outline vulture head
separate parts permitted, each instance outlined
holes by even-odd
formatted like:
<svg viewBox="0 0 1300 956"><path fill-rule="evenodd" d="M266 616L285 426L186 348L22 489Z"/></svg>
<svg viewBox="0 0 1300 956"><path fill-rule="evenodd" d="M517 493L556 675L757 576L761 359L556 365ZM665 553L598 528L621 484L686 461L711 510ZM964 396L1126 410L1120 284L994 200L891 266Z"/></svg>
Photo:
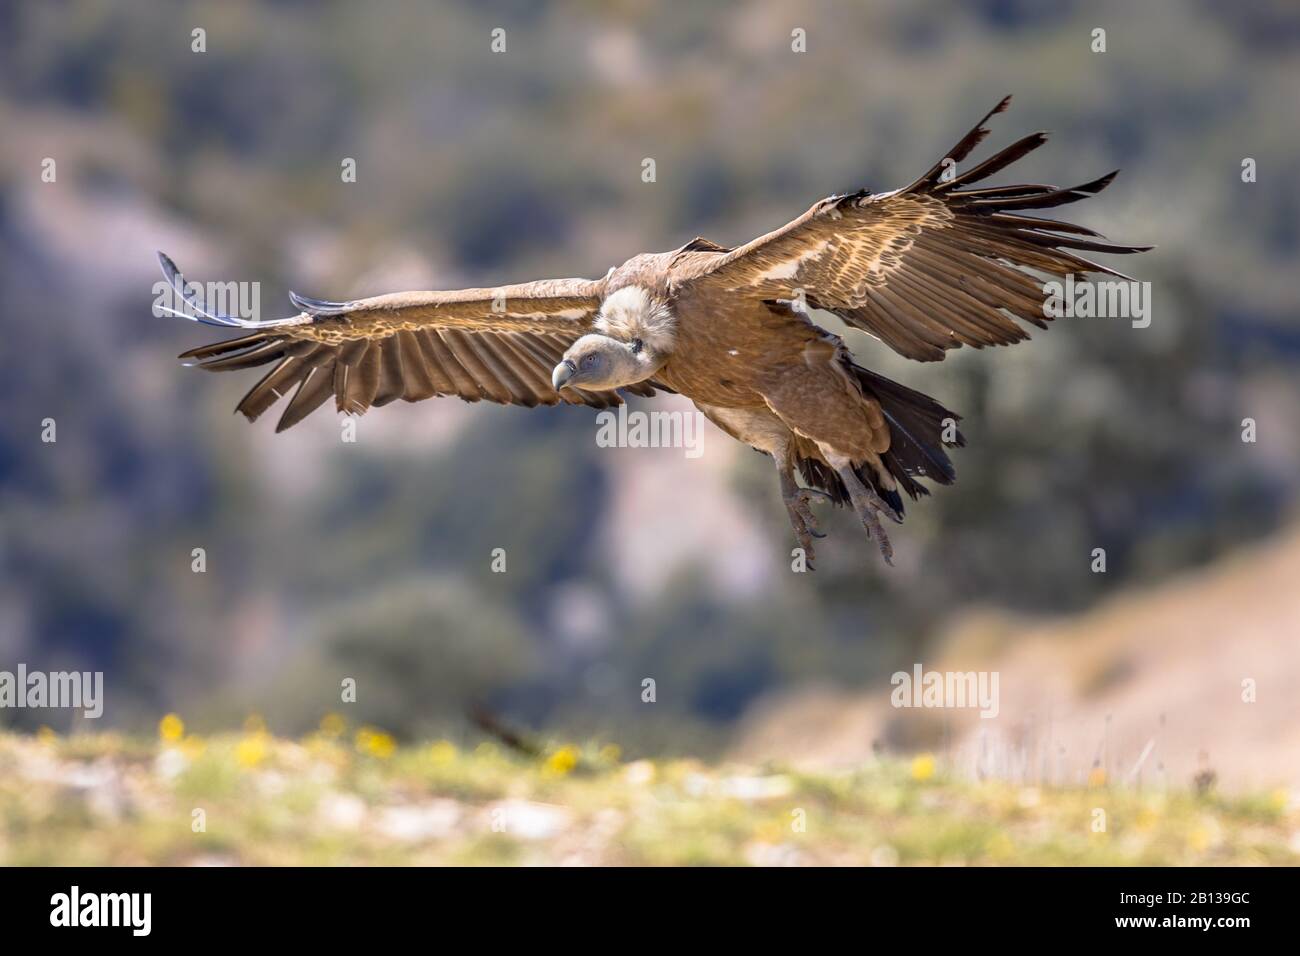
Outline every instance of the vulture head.
<svg viewBox="0 0 1300 956"><path fill-rule="evenodd" d="M641 382L653 376L666 363L672 348L676 321L667 305L656 301L643 289L637 286L627 286L611 294L604 301L595 322L596 332L584 335L573 343L553 371L552 382L556 389L573 386L589 390L609 390Z"/></svg>

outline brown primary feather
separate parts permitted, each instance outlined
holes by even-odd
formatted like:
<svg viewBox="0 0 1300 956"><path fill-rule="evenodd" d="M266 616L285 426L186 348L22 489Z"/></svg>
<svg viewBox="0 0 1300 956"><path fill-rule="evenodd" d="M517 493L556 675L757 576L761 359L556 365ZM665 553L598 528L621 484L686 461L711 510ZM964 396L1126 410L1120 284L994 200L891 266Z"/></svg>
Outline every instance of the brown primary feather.
<svg viewBox="0 0 1300 956"><path fill-rule="evenodd" d="M401 397L409 403L430 398L438 394L432 366L424 360L416 334L406 329L395 334L393 338L400 356L402 371L401 380L404 387Z"/></svg>
<svg viewBox="0 0 1300 956"><path fill-rule="evenodd" d="M300 382L298 388L277 425L276 431L280 432L303 420L309 414L314 411L334 394L333 382L335 365L334 359L330 358L324 363L310 369Z"/></svg>

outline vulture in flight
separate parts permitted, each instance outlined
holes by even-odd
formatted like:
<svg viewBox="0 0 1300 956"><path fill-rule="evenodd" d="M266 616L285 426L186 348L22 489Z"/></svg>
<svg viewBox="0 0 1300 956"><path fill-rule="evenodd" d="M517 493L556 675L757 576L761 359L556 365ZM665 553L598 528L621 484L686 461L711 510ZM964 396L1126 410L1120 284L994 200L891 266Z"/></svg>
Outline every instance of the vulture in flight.
<svg viewBox="0 0 1300 956"><path fill-rule="evenodd" d="M452 395L467 400L531 406L565 403L604 408L663 389L686 396L725 433L772 457L793 533L811 565L814 537L822 537L810 502L851 506L889 564L893 553L880 518L902 521L903 498L929 494L921 479L951 485L956 474L944 446L965 444L955 425L959 416L927 396L860 366L842 339L815 324L808 310L823 309L915 361L940 361L950 349L1014 344L1030 337L1021 322L1045 328L1043 276L1123 275L1081 256L1080 252L1135 253L1152 247L1111 244L1091 229L1032 214L1098 194L1116 173L1070 188L1038 184L977 186L1046 142L1045 132L1030 134L961 173L956 168L989 133L983 123L1008 107L1007 96L920 178L897 190L830 195L784 226L732 249L699 237L670 252L638 254L598 279L552 279L492 288L394 293L336 303L290 294L298 314L282 320L248 321L203 309L170 259L160 254L164 274L188 307L170 314L248 331L246 335L187 351L181 358L211 371L271 366L236 407L251 422L291 393L276 430L290 428L331 398L340 413L361 414L372 406Z"/></svg>

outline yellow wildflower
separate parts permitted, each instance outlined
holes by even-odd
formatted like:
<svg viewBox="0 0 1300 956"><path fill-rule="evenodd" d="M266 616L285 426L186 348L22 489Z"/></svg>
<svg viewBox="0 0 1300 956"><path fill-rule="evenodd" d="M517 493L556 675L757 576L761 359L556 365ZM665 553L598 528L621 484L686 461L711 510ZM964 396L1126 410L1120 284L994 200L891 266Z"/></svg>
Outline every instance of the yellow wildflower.
<svg viewBox="0 0 1300 956"><path fill-rule="evenodd" d="M252 733L245 736L236 747L236 759L240 766L247 768L256 767L264 761L268 751L266 733Z"/></svg>
<svg viewBox="0 0 1300 956"><path fill-rule="evenodd" d="M396 742L394 738L385 732L369 726L364 726L356 732L355 741L358 751L386 760L396 752Z"/></svg>
<svg viewBox="0 0 1300 956"><path fill-rule="evenodd" d="M167 713L160 721L158 726L159 736L164 742L173 744L178 742L184 737L185 727L181 718L176 713Z"/></svg>
<svg viewBox="0 0 1300 956"><path fill-rule="evenodd" d="M1088 786L1092 788L1100 788L1106 786L1107 782L1107 775L1105 769L1099 766L1092 768L1087 779Z"/></svg>
<svg viewBox="0 0 1300 956"><path fill-rule="evenodd" d="M936 767L935 758L929 752L915 756L911 764L911 775L914 780L921 782L931 779L934 775Z"/></svg>
<svg viewBox="0 0 1300 956"><path fill-rule="evenodd" d="M566 745L552 753L545 763L544 769L548 773L560 776L566 775L576 768L579 756L577 750L571 746Z"/></svg>

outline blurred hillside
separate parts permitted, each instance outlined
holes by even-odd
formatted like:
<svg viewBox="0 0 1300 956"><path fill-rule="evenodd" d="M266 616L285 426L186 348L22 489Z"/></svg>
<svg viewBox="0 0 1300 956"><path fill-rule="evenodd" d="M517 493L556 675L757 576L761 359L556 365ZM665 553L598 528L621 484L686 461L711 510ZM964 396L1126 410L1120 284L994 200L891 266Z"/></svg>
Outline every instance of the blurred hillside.
<svg viewBox="0 0 1300 956"><path fill-rule="evenodd" d="M1018 620L1000 612L966 613L940 638L941 652L925 667L951 671L997 670L1001 705L995 715L981 718L978 709L932 710L891 708L889 678L884 676L870 692L832 692L807 688L754 706L735 752L739 759L782 759L807 767L857 766L880 750L938 749L953 768L973 777L995 777L1024 784L1081 785L1094 773L1127 785L1190 786L1196 778L1223 780L1229 787L1300 786L1300 701L1290 690L1300 679L1300 608L1291 586L1300 574L1300 528L1159 587L1120 594L1084 614L1062 619Z"/></svg>
<svg viewBox="0 0 1300 956"><path fill-rule="evenodd" d="M88 1L0 6L0 403L0 667L104 669L108 691L105 724L139 730L174 708L208 731L258 711L280 732L301 733L338 706L341 680L358 681L349 716L408 736L465 733L464 707L479 700L522 724L620 740L633 753L717 753L756 699L827 680L846 693L939 653L948 625L973 604L1021 614L1068 615L1230 555L1294 515L1300 472L1300 313L1297 309L1300 17L1293 4L971 2L660 4L391 3L386 5L263 3L120 4ZM1159 246L1121 267L1154 284L1154 322L1144 330L1116 320L1065 320L1016 349L957 353L939 366L908 365L856 332L850 340L862 362L937 396L966 415L958 485L910 507L891 571L845 515L830 522L815 576L788 573L789 533L767 462L710 430L697 460L673 450L597 449L591 411L467 406L451 400L384 408L362 419L353 445L324 411L283 436L229 413L253 376L205 376L173 360L215 332L151 316L156 248L172 254L192 279L261 280L263 309L276 312L288 287L322 298L602 272L638 251L672 248L697 234L734 244L784 222L830 191L895 187L916 176L1007 91L1017 95L992 144L1047 127L1055 139L1014 170L1023 181L1080 182L1120 166L1122 177L1078 216L1114 238ZM0 720L29 729L60 716L4 710ZM507 52L490 52L492 28L507 29ZM490 572L492 549L506 549L508 573ZM1245 156L1258 160L1258 183L1241 182ZM357 183L339 181L343 158L357 160ZM790 52L793 29L807 30L808 53ZM1096 547L1107 549L1107 574L1089 570ZM642 158L656 159L657 182L641 182ZM1107 29L1107 52L1089 50L1096 26ZM39 440L45 418L57 421L57 444ZM207 52L191 52L193 28L206 29ZM1240 440L1245 417L1257 422L1258 442ZM1169 634L1169 655L1200 653ZM57 181L41 181L43 159L57 160ZM656 680L657 702L641 702L644 678ZM206 549L207 571L190 570L196 547ZM1222 654L1236 648L1226 615Z"/></svg>

